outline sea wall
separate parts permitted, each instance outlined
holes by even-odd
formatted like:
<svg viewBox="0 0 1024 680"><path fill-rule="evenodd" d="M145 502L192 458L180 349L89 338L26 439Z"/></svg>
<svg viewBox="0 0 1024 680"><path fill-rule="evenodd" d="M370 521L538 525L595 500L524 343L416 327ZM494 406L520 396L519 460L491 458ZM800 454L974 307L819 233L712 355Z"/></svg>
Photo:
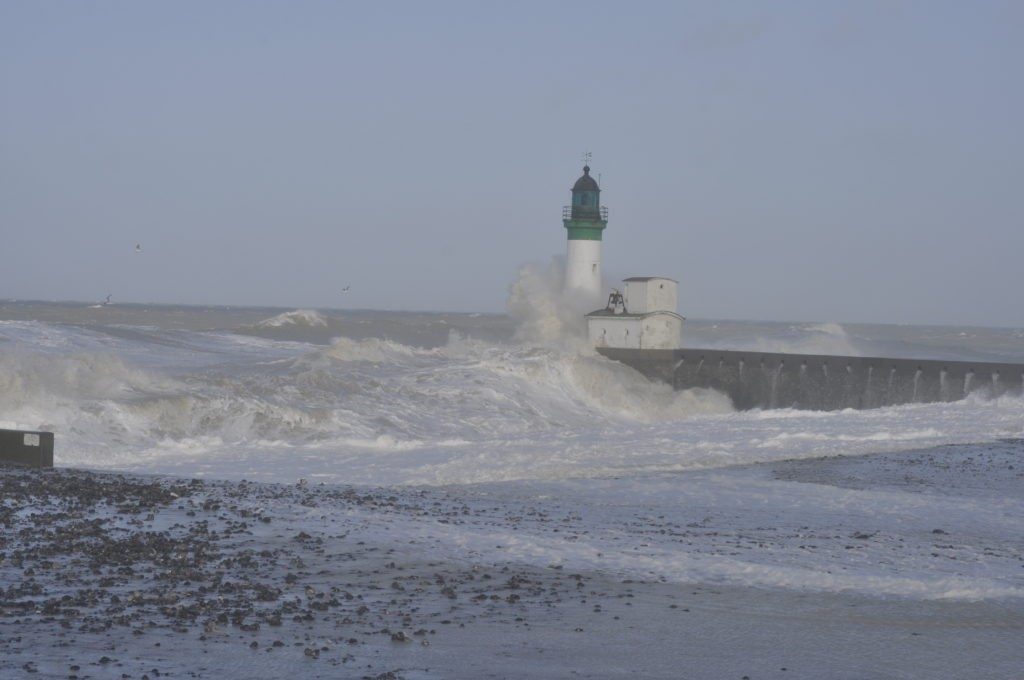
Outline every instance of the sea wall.
<svg viewBox="0 0 1024 680"><path fill-rule="evenodd" d="M815 410L860 409L899 404L958 400L975 391L984 390L993 397L1008 393L1021 394L1024 378L1024 364L901 359L729 351L705 349L651 350L600 348L599 353L630 366L649 377L672 384L676 390L697 387L712 388L728 394L737 409L790 407Z"/></svg>

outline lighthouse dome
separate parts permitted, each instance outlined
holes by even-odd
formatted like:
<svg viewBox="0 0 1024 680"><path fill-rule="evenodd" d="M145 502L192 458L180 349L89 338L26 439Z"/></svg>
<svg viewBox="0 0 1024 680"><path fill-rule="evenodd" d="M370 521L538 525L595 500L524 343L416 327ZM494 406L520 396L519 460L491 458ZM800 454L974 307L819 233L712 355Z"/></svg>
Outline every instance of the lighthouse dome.
<svg viewBox="0 0 1024 680"><path fill-rule="evenodd" d="M590 166L584 166L583 170L584 174L576 181L572 189L573 192L592 191L599 191L598 183L590 175Z"/></svg>

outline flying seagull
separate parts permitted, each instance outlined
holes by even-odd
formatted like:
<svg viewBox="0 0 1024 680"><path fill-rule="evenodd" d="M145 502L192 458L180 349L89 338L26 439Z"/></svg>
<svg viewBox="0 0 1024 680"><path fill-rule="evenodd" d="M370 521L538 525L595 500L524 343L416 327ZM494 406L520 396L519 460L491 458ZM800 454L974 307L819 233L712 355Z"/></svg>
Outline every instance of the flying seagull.
<svg viewBox="0 0 1024 680"><path fill-rule="evenodd" d="M135 246L135 251L136 253L140 253L142 252L142 248L141 244L137 243Z"/></svg>
<svg viewBox="0 0 1024 680"><path fill-rule="evenodd" d="M111 300L112 294L108 294L105 299L103 303L101 303L102 306L106 306L111 304Z"/></svg>
<svg viewBox="0 0 1024 680"><path fill-rule="evenodd" d="M346 286L340 291L343 293L348 293L350 290L350 286Z"/></svg>

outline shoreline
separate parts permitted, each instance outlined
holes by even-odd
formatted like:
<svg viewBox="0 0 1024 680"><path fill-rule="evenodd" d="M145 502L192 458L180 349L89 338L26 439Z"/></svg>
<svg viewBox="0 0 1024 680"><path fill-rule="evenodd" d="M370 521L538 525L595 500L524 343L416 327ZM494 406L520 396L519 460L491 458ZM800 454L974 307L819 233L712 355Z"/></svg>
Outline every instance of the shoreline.
<svg viewBox="0 0 1024 680"><path fill-rule="evenodd" d="M1024 625L1024 607L1018 598L971 601L934 600L627 578L610 571L524 564L513 555L451 556L424 539L400 531L393 518L430 517L441 526L458 525L481 513L479 506L445 490L297 485L192 480L60 468L44 471L2 467L0 594L0 671L13 677L109 678L212 677L225 673L240 677L469 678L491 677L810 678L1012 677L1024 660L1018 644ZM774 465L774 475L821 475L813 461ZM839 461L847 478L855 461Z"/></svg>

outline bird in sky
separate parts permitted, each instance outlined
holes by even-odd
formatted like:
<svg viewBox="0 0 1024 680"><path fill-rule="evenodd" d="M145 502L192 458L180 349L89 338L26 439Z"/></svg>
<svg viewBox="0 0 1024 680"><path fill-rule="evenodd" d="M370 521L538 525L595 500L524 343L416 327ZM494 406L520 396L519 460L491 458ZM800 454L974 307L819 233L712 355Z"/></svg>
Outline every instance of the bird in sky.
<svg viewBox="0 0 1024 680"><path fill-rule="evenodd" d="M350 286L346 286L340 291L343 293L348 293L350 290Z"/></svg>
<svg viewBox="0 0 1024 680"><path fill-rule="evenodd" d="M141 244L137 243L135 246L135 251L136 253L140 253L142 252L142 248Z"/></svg>
<svg viewBox="0 0 1024 680"><path fill-rule="evenodd" d="M104 306L110 305L111 303L112 294L108 294L102 304Z"/></svg>

